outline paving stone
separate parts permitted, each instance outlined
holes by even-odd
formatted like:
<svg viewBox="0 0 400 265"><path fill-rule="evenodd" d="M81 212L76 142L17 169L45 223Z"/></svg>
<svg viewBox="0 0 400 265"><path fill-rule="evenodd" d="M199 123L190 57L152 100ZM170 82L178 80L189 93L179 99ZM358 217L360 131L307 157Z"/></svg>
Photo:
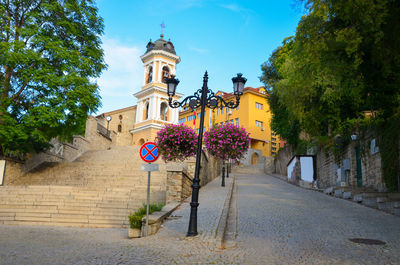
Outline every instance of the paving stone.
<svg viewBox="0 0 400 265"><path fill-rule="evenodd" d="M400 218L395 216L344 200L339 200L319 192L300 188L265 174L237 174L237 233L236 243L225 249L216 249L215 232L218 223L219 213L222 209L227 189L220 186L220 178L199 189L198 227L199 235L195 237L186 237L190 208L188 201L184 202L163 225L161 229L156 235L137 239L128 239L128 229L45 227L47 226L16 226L0 225L0 264L7 264L400 264ZM370 238L384 241L387 245L366 245L350 242L348 238Z"/></svg>

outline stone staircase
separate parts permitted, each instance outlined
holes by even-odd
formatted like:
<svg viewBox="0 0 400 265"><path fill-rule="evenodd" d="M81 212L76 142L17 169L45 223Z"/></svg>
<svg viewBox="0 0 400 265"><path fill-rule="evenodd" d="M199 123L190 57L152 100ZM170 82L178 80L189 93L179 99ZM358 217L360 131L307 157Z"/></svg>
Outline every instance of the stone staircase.
<svg viewBox="0 0 400 265"><path fill-rule="evenodd" d="M141 170L142 161L139 157L139 148L135 146L112 147L108 150L89 151L73 162L53 163L43 165L33 172L28 173L6 186L0 187L0 224L58 225L65 226L94 227L128 227L128 215L141 206L146 201L147 183L147 173ZM164 162L159 161L160 172L152 172L151 181L151 202L164 202L165 198L166 175Z"/></svg>
<svg viewBox="0 0 400 265"><path fill-rule="evenodd" d="M379 192L371 191L361 188L339 187L331 187L324 190L324 193L340 198L351 200L355 202L360 203L368 207L378 209L397 216L400 216L400 193Z"/></svg>

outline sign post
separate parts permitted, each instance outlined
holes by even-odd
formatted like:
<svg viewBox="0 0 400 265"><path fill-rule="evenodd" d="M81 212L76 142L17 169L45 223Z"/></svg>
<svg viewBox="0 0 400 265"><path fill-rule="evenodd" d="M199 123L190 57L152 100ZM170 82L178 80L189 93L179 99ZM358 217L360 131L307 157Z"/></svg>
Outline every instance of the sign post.
<svg viewBox="0 0 400 265"><path fill-rule="evenodd" d="M150 164L158 159L159 155L158 149L157 145L153 142L148 142L144 144L143 144L140 149L140 156L143 161L149 163L147 164L142 164L142 170L148 172L148 178L147 195L147 199L146 220L146 238L148 235L148 223L149 215L150 193L150 185L151 171L158 171L158 164Z"/></svg>

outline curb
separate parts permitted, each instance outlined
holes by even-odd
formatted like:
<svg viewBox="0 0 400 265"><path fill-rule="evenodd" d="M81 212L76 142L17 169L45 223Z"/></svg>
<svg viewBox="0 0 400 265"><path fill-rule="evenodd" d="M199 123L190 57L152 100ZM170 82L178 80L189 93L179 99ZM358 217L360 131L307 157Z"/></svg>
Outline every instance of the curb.
<svg viewBox="0 0 400 265"><path fill-rule="evenodd" d="M227 194L218 224L216 231L216 244L217 248L224 248L225 233L226 231L227 223L229 212L230 205L233 191L234 184L236 181L236 175L232 175L232 181L230 182L230 186L227 188L229 189Z"/></svg>

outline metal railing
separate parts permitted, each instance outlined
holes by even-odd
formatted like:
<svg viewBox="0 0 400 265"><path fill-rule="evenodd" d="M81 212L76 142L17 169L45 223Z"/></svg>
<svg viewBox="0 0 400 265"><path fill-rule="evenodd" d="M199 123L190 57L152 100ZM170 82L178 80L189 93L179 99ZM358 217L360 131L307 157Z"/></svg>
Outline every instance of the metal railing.
<svg viewBox="0 0 400 265"><path fill-rule="evenodd" d="M105 127L98 123L97 124L97 129L98 133L110 140L111 140L110 133L110 131L105 128Z"/></svg>

